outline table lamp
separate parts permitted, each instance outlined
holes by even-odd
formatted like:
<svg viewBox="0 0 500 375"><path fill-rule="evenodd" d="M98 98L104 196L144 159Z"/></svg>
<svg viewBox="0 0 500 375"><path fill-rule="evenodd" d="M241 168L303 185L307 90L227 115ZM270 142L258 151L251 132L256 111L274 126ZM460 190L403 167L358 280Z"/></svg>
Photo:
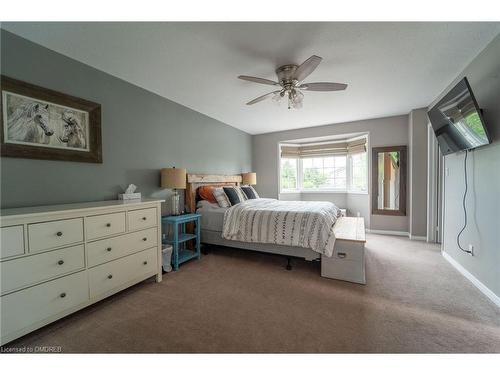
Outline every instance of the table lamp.
<svg viewBox="0 0 500 375"><path fill-rule="evenodd" d="M172 210L172 215L180 215L180 210L179 195L176 189L186 189L186 169L172 167L174 168L165 168L161 170L161 187L164 188L174 189L174 193L171 198Z"/></svg>
<svg viewBox="0 0 500 375"><path fill-rule="evenodd" d="M242 173L242 184L245 185L256 185L257 181L256 174L255 172L250 172L246 173Z"/></svg>

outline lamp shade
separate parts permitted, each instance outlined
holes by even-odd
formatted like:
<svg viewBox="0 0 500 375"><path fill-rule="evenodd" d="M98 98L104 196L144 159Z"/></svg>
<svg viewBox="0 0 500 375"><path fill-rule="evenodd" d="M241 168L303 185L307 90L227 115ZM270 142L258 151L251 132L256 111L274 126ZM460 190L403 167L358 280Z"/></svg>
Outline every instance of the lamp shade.
<svg viewBox="0 0 500 375"><path fill-rule="evenodd" d="M186 189L186 169L180 168L165 168L161 170L161 187L165 188L176 189Z"/></svg>
<svg viewBox="0 0 500 375"><path fill-rule="evenodd" d="M256 173L252 172L247 172L249 173L242 173L242 184L245 185L256 185L257 182Z"/></svg>

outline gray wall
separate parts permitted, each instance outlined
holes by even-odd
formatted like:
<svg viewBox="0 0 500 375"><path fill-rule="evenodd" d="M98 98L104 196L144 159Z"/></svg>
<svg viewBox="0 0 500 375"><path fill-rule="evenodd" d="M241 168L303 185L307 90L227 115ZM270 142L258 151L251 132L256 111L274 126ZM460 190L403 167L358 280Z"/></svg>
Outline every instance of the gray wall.
<svg viewBox="0 0 500 375"><path fill-rule="evenodd" d="M1 73L10 77L100 103L102 107L102 122L103 164L96 164L11 158L1 158L1 208L11 207L113 199L130 183L134 183L146 197L167 197L171 192L159 188L159 168L172 166L183 167L194 173L239 173L251 170L251 136L234 128L119 79L2 30L1 35Z"/></svg>
<svg viewBox="0 0 500 375"><path fill-rule="evenodd" d="M371 219L370 210L370 196L366 194L350 193L346 194L347 198L346 206L348 209L348 216L360 216L365 218L365 223L367 228L370 228L370 217Z"/></svg>
<svg viewBox="0 0 500 375"><path fill-rule="evenodd" d="M253 168L258 176L257 190L262 197L279 198L278 167L279 158L278 147L279 142L296 139L365 132L369 133L370 156L372 147L399 145L408 145L408 115L389 117L321 126L257 135L253 137ZM408 232L408 218L399 216L370 215L371 209L368 194L362 197L346 194L353 197L346 197L345 201L348 209L365 215L367 227L373 229L390 230ZM327 199L327 195L320 193L314 195L307 193L308 199L323 200ZM371 191L371 174L370 170L369 185L369 191ZM350 201L354 207L349 207Z"/></svg>
<svg viewBox="0 0 500 375"><path fill-rule="evenodd" d="M428 146L427 140L428 126L427 110L426 108L412 110L409 115L409 130L408 171L409 181L408 188L409 198L408 196L409 208L409 236L426 237L427 229L427 164L428 154L427 150Z"/></svg>
<svg viewBox="0 0 500 375"><path fill-rule="evenodd" d="M453 85L465 76L467 77L480 107L484 110L484 119L494 143L478 149L469 154L469 191L467 201L467 207L469 223L461 238L462 247L467 248L468 244L474 244L474 256L472 257L460 251L456 243L456 237L464 222L464 216L462 206L462 198L464 190L464 153L453 154L445 157L445 168L449 169L444 184L444 217L443 250L459 263L498 296L500 296L500 110L500 34L481 52L431 105L438 101Z"/></svg>

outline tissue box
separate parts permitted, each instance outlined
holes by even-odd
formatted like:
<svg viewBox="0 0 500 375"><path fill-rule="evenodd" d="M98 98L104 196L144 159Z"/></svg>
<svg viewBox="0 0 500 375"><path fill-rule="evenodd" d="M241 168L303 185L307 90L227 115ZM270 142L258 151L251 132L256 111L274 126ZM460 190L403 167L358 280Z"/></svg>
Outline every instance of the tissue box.
<svg viewBox="0 0 500 375"><path fill-rule="evenodd" d="M125 193L119 194L119 199L122 200L140 199L141 199L141 194L140 192L138 193Z"/></svg>

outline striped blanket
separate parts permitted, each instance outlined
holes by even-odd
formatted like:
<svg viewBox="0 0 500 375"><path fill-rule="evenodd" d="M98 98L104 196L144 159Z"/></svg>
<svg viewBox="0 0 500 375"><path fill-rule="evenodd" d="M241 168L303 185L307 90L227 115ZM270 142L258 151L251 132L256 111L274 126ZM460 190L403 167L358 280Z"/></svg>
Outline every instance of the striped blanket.
<svg viewBox="0 0 500 375"><path fill-rule="evenodd" d="M267 243L308 248L330 257L333 252L335 237L333 231L333 227L337 219L341 215L339 208L329 202L297 201L283 201L272 199L250 199L228 209L225 214L222 237L229 240L248 242Z"/></svg>

